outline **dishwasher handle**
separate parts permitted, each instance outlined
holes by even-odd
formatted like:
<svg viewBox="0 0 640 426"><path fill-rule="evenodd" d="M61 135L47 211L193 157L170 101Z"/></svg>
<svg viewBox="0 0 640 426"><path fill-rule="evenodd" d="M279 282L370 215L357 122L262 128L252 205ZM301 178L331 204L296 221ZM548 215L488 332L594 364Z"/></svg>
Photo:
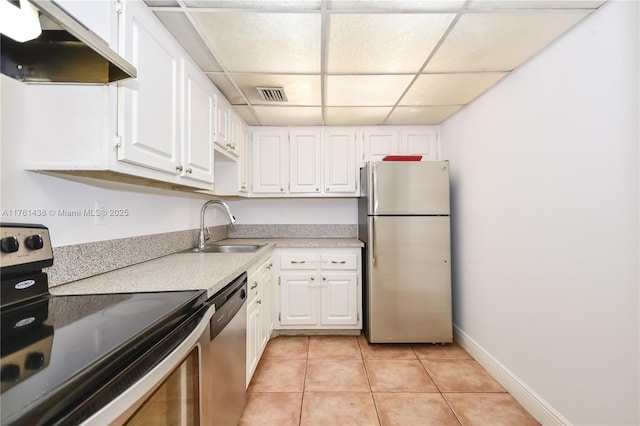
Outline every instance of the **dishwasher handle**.
<svg viewBox="0 0 640 426"><path fill-rule="evenodd" d="M239 310L244 306L247 296L247 274L245 272L213 296L207 303L215 306L215 311L210 321L210 340L212 341L234 317Z"/></svg>

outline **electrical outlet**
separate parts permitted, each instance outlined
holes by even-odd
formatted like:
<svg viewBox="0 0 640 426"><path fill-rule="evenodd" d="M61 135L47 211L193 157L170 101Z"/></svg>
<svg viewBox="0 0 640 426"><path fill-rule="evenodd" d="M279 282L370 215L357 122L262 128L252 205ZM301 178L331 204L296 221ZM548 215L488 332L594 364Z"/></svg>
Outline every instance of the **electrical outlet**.
<svg viewBox="0 0 640 426"><path fill-rule="evenodd" d="M94 206L94 218L96 226L103 226L107 225L107 218L108 214L107 202L95 201Z"/></svg>

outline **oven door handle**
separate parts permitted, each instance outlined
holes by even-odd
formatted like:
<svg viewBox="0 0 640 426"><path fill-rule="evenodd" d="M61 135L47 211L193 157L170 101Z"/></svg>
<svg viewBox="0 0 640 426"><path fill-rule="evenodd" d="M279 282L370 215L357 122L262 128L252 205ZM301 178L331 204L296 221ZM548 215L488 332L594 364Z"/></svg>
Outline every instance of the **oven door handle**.
<svg viewBox="0 0 640 426"><path fill-rule="evenodd" d="M84 424L122 424L127 421L150 396L183 361L191 352L195 348L209 342L209 331L210 321L215 311L215 307L205 304L206 311L199 321L197 325L179 345L145 375L88 419Z"/></svg>

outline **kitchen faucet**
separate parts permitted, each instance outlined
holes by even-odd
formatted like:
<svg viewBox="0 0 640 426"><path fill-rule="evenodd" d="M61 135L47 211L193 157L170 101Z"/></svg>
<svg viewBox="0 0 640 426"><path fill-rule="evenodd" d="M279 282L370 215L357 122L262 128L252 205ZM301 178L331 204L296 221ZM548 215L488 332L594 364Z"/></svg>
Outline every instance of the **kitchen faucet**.
<svg viewBox="0 0 640 426"><path fill-rule="evenodd" d="M228 216L231 223L232 224L236 222L235 217L231 213L228 206L224 201L220 200L209 200L203 205L201 209L200 220L200 229L198 237L198 250L202 250L205 246L205 242L209 239L209 235L205 236L205 228L207 234L209 234L208 227L206 230L204 223L205 212L208 206L215 204L221 205L225 210Z"/></svg>

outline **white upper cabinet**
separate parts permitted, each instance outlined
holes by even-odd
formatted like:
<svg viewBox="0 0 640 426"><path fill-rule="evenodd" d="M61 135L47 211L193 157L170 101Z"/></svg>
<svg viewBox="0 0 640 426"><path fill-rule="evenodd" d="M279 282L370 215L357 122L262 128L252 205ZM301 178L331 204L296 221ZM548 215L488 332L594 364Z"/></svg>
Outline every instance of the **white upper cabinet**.
<svg viewBox="0 0 640 426"><path fill-rule="evenodd" d="M222 95L216 98L215 113L216 120L215 125L215 144L218 151L229 155L227 156L235 162L240 154L240 143L242 123L238 117L233 114L230 105Z"/></svg>
<svg viewBox="0 0 640 426"><path fill-rule="evenodd" d="M363 131L363 148L364 152L363 163L370 161L380 161L387 155L391 155L398 154L399 150L398 134L397 130L393 130L382 127L378 127L374 128L368 128Z"/></svg>
<svg viewBox="0 0 640 426"><path fill-rule="evenodd" d="M124 56L138 68L138 78L123 81L119 85L118 132L120 139L117 152L118 160L167 173L166 181L199 189L213 191L214 173L213 145L216 134L217 92L213 85L187 55L150 10L141 2L124 2L122 16L122 48Z"/></svg>
<svg viewBox="0 0 640 426"><path fill-rule="evenodd" d="M214 182L214 153L213 149L215 93L211 90L211 84L198 68L187 61L184 72L184 125L183 132L184 142L182 146L181 166L185 178L201 181L207 183Z"/></svg>
<svg viewBox="0 0 640 426"><path fill-rule="evenodd" d="M368 161L381 161L386 155L421 155L423 161L439 159L438 126L380 126L348 127L330 126L328 127L255 127L251 128L252 164L246 166L245 172L252 175L252 188L247 192L247 196L295 197L297 196L358 197L358 170Z"/></svg>
<svg viewBox="0 0 640 426"><path fill-rule="evenodd" d="M309 193L313 192L318 193L321 191L321 176L322 134L320 128L299 128L290 130L289 137L289 193Z"/></svg>
<svg viewBox="0 0 640 426"><path fill-rule="evenodd" d="M401 136L399 153L403 155L422 155L422 161L435 161L439 160L438 147L438 133L436 129L431 127L418 127L414 128L406 128L399 131Z"/></svg>
<svg viewBox="0 0 640 426"><path fill-rule="evenodd" d="M275 130L263 130L253 132L252 139L252 193L280 194L286 192L288 173L288 160L287 156L288 134L288 129L277 129Z"/></svg>
<svg viewBox="0 0 640 426"><path fill-rule="evenodd" d="M239 164L239 183L238 188L239 192L245 194L249 192L251 187L251 179L252 175L251 170L251 162L250 160L251 154L247 127L243 125L241 129L241 136L239 142L240 159Z"/></svg>
<svg viewBox="0 0 640 426"><path fill-rule="evenodd" d="M118 152L118 159L176 175L180 173L180 65L177 43L168 33L149 9L140 2L126 2L123 9L124 29L124 56L138 69L138 77L120 83L121 108L119 110L119 132L122 139Z"/></svg>
<svg viewBox="0 0 640 426"><path fill-rule="evenodd" d="M356 193L357 186L356 179L356 131L353 129L329 128L325 130L324 141L324 191L329 194L340 193Z"/></svg>
<svg viewBox="0 0 640 426"><path fill-rule="evenodd" d="M438 126L391 126L389 127L368 127L363 130L362 144L359 165L362 166L369 161L382 161L385 156L390 155L422 155L422 161L439 161Z"/></svg>
<svg viewBox="0 0 640 426"><path fill-rule="evenodd" d="M26 149L29 153L28 169L40 170L94 177L100 179L175 189L213 191L214 171L213 143L214 101L217 89L188 56L151 11L142 1L118 2L121 9L117 23L118 52L137 68L137 77L121 81L117 85L89 86L59 85L30 89L34 104L32 111L34 120L44 124L43 129L61 128L49 137L31 137ZM103 4L101 0L96 3L98 11Z"/></svg>
<svg viewBox="0 0 640 426"><path fill-rule="evenodd" d="M230 117L230 106L220 97L216 105L216 113L217 117L216 124L216 137L215 142L226 149L229 137Z"/></svg>
<svg viewBox="0 0 640 426"><path fill-rule="evenodd" d="M347 128L297 127L293 128L276 128L253 130L252 137L253 164L251 166L253 187L249 195L271 194L271 196L303 196L307 197L324 196L338 197L357 196L356 149L356 130Z"/></svg>
<svg viewBox="0 0 640 426"><path fill-rule="evenodd" d="M230 117L231 129L231 139L228 147L231 153L237 157L241 157L242 145L243 147L242 141L245 135L245 128L244 124L237 115L232 113Z"/></svg>

